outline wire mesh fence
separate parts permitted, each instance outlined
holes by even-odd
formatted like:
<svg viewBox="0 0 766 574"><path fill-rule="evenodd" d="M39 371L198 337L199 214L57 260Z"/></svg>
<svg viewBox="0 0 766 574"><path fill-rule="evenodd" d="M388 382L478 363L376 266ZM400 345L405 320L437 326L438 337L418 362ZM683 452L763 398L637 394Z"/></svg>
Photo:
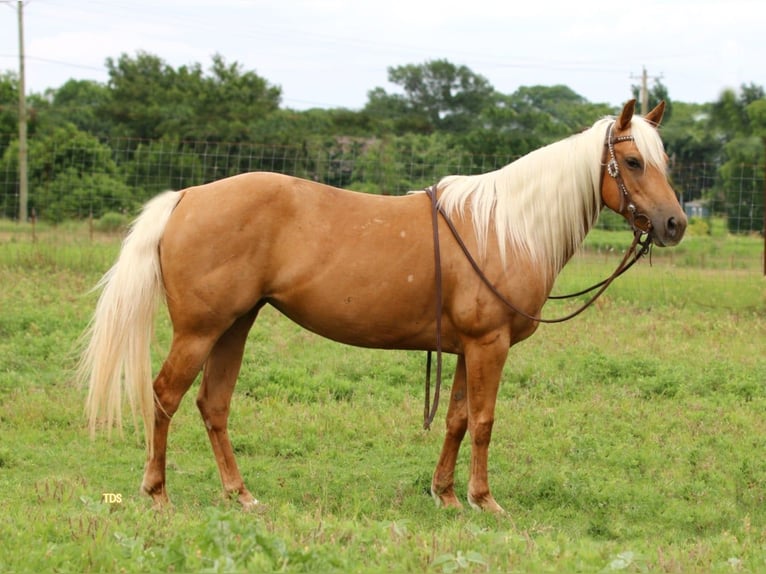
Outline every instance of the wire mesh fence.
<svg viewBox="0 0 766 574"><path fill-rule="evenodd" d="M283 173L369 193L396 195L433 184L445 175L483 173L503 166L515 159L511 156L477 155L416 138L393 138L389 140L335 139L302 143L294 146L202 141L116 139L103 141L76 131L69 133L64 129L58 136L30 143L28 157L28 208L30 217L53 224L69 220L98 219L111 212L131 216L140 205L155 194L168 189L180 189L248 171L264 170ZM716 221L732 234L762 234L764 227L764 183L763 166L753 165L680 164L672 162L671 178L686 212L701 233L712 231ZM4 151L0 165L0 218L19 220L20 180L18 169L18 150L13 143ZM622 226L621 219L605 214L599 226L609 228Z"/></svg>

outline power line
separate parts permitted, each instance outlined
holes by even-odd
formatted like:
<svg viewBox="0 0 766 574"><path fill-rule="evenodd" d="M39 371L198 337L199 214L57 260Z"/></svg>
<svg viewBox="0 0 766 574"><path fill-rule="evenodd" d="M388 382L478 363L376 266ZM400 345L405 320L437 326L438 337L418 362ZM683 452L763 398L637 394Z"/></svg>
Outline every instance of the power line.
<svg viewBox="0 0 766 574"><path fill-rule="evenodd" d="M97 71L103 71L106 69L102 66L100 67L53 59L41 57L25 54L25 59L41 62L76 68L87 69ZM0 54L0 58L17 58L19 54Z"/></svg>

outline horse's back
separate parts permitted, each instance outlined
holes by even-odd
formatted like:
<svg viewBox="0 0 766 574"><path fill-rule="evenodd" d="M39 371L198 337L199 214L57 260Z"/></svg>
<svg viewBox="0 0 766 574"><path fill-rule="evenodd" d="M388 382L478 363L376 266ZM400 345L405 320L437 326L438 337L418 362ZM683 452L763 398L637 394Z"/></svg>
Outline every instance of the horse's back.
<svg viewBox="0 0 766 574"><path fill-rule="evenodd" d="M391 212L405 198L367 194L342 189L304 179L271 172L250 172L185 189L174 216L175 223L183 222L184 227L192 220L199 225L218 225L228 228L234 223L245 224L256 221L265 213L268 220L278 226L303 220L321 225L325 223L336 226L344 216L357 217L366 213L373 214L383 210Z"/></svg>

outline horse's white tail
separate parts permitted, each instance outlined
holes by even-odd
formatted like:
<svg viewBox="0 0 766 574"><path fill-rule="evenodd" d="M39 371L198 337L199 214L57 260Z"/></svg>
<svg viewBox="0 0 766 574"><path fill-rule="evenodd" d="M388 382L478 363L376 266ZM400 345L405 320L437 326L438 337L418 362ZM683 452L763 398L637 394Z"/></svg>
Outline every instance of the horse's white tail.
<svg viewBox="0 0 766 574"><path fill-rule="evenodd" d="M124 241L117 261L98 283L95 289L102 289L93 317L84 336L87 342L78 367L79 380L87 382L89 389L86 406L91 435L95 435L96 428L105 424L110 433L113 427L122 428L122 403L123 389L128 398L134 422L137 427L137 409L141 414L144 424L147 449L151 453L154 425L154 395L153 391L150 346L153 334L154 317L158 304L164 293L159 257L159 243L170 215L182 196L181 192L166 192L156 197L146 204Z"/></svg>

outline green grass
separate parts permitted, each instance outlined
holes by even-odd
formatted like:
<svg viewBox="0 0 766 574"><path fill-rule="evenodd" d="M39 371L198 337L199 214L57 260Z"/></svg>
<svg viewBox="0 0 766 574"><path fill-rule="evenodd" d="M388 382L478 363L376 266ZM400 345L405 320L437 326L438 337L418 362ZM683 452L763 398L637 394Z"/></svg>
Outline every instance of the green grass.
<svg viewBox="0 0 766 574"><path fill-rule="evenodd" d="M722 232L716 232L711 234L699 234L688 233L680 245L672 248L652 248L652 259L661 262L666 262L676 267L690 268L759 270L763 272L763 254L766 244L763 238L755 235L729 235ZM617 232L594 229L587 236L584 245L584 250L589 253L595 253L610 257L628 248L632 239L631 232Z"/></svg>
<svg viewBox="0 0 766 574"><path fill-rule="evenodd" d="M288 571L431 572L758 572L766 569L766 355L766 283L760 272L758 247L725 238L699 262L704 248L689 244L690 258L666 253L641 263L618 281L594 307L569 323L541 326L537 334L511 350L500 393L490 459L490 477L495 497L509 512L504 516L437 510L426 493L443 438L442 421L429 432L421 430L425 354L348 348L314 336L266 309L252 331L233 407L231 433L243 475L251 490L266 506L261 514L246 514L222 495L212 454L190 391L172 425L168 458L168 487L174 507L158 514L138 491L144 457L141 439L128 427L123 438L89 440L83 416L84 391L71 384L75 342L93 310L94 296L86 293L116 255L119 239L89 241L87 236L49 243L43 234L36 244L16 236L0 245L0 572ZM607 276L620 257L591 246L562 273L556 291L571 291ZM467 486L468 447L459 457L456 484L463 497ZM168 339L167 320L159 317L157 365ZM554 303L545 308L545 316L561 315L577 303ZM741 265L730 265L731 254L745 248ZM121 494L121 503L104 503L103 493ZM625 239L616 236L593 239L617 243Z"/></svg>

